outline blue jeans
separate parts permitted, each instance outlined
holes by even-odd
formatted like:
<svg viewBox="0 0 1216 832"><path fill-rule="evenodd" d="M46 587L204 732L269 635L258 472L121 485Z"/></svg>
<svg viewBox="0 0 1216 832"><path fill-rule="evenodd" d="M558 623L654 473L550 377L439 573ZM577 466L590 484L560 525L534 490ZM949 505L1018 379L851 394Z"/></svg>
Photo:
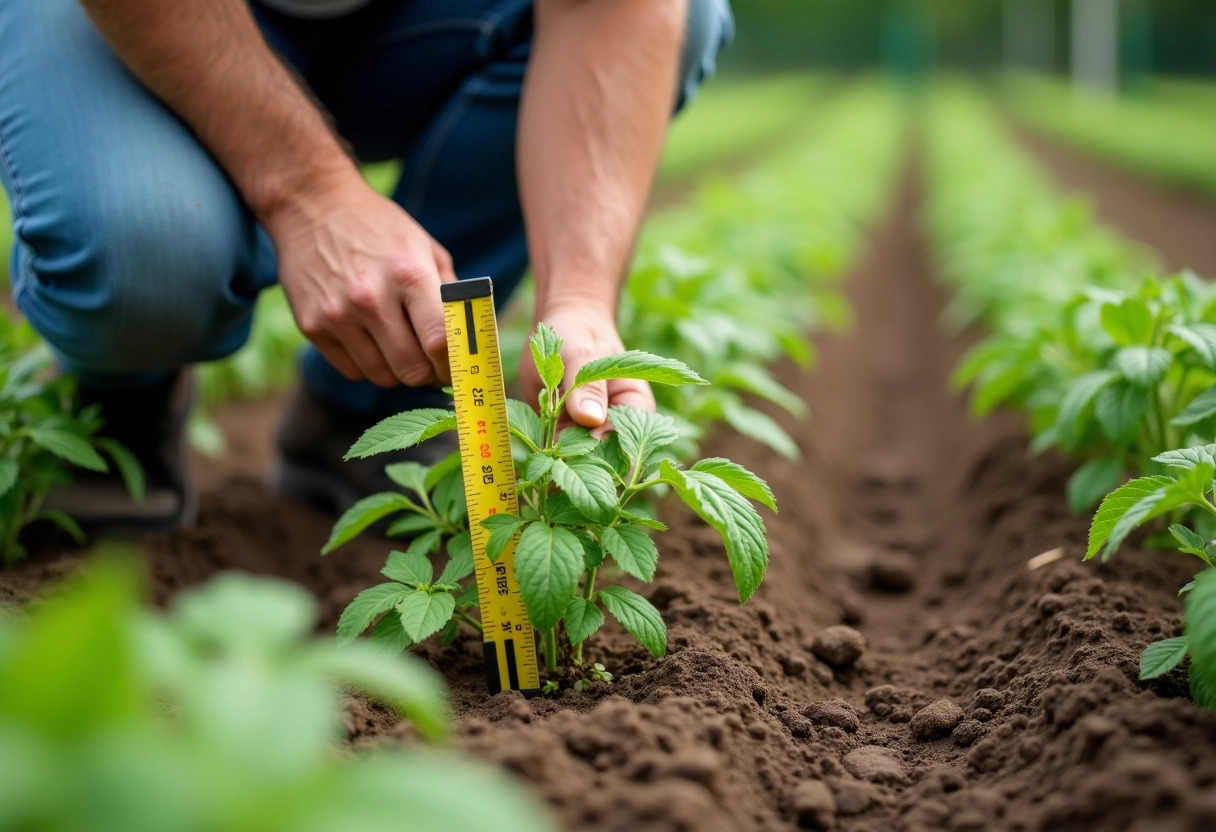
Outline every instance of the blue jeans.
<svg viewBox="0 0 1216 832"><path fill-rule="evenodd" d="M94 29L75 0L3 0L0 4L0 176L12 207L15 237L11 272L15 299L25 316L52 346L64 367L94 385L135 385L152 381L186 364L217 359L236 351L248 338L256 295L278 280L274 245L219 166L183 123L128 72ZM494 275L498 297L505 300L527 269L527 251L515 176L515 141L518 104L532 39L531 0L380 0L337 20L307 22L252 5L267 41L297 70L333 117L338 131L364 162L402 158L405 172L392 197L452 254L458 276ZM351 409L377 415L430 404L439 393L431 389L387 388L345 379L313 348L302 359L305 382L321 397ZM681 68L679 104L692 97L734 31L727 0L693 0Z"/></svg>

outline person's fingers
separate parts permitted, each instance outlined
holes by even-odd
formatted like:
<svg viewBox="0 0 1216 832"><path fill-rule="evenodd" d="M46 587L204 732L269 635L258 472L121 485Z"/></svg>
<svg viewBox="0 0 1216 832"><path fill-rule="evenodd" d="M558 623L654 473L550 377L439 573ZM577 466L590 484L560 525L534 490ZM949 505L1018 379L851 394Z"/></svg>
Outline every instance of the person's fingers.
<svg viewBox="0 0 1216 832"><path fill-rule="evenodd" d="M440 273L436 263L429 266L417 265L400 270L393 276L406 310L415 337L433 369L434 375L444 383L450 382L444 315L439 291Z"/></svg>
<svg viewBox="0 0 1216 832"><path fill-rule="evenodd" d="M341 343L366 378L379 386L389 388L397 385L398 381L377 344L369 333L361 328L352 328L341 335Z"/></svg>
<svg viewBox="0 0 1216 832"><path fill-rule="evenodd" d="M608 381L609 388L608 393L610 406L629 406L654 411L657 406L651 387L647 382L635 379L620 379Z"/></svg>
<svg viewBox="0 0 1216 832"><path fill-rule="evenodd" d="M365 376L343 346L335 339L327 335L320 335L310 340L326 360L345 377L349 380L354 381L365 380Z"/></svg>
<svg viewBox="0 0 1216 832"><path fill-rule="evenodd" d="M607 417L608 395L607 383L602 381L584 385L571 392L566 404L567 411L571 419L578 424L590 428L595 428L603 425Z"/></svg>
<svg viewBox="0 0 1216 832"><path fill-rule="evenodd" d="M437 379L434 369L421 347L408 320L405 308L396 297L389 295L382 297L380 307L360 311L357 317L371 337L396 380L408 386L417 387L434 384Z"/></svg>
<svg viewBox="0 0 1216 832"><path fill-rule="evenodd" d="M433 254L441 282L445 283L456 282L458 279L454 271L453 260L449 252L441 245L432 239L432 244Z"/></svg>

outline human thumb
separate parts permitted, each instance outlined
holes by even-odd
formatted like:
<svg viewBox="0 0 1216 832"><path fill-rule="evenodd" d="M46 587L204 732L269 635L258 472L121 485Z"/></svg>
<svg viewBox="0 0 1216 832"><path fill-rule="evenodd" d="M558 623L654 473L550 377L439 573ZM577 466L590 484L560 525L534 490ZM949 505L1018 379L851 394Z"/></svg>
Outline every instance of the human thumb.
<svg viewBox="0 0 1216 832"><path fill-rule="evenodd" d="M599 381L579 387L571 393L567 402L567 411L575 423L588 428L601 427L606 422L608 397L606 381Z"/></svg>

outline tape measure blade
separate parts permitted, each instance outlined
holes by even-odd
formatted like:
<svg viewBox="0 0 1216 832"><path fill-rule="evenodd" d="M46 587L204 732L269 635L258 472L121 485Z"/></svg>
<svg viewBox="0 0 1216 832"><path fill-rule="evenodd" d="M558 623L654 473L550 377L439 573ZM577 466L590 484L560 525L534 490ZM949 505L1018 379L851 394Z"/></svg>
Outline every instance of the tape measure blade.
<svg viewBox="0 0 1216 832"><path fill-rule="evenodd" d="M457 288L444 291L445 320L463 475L479 599L488 688L492 694L504 689L522 690L527 695L539 695L539 678L534 635L514 574L514 545L508 546L496 562L490 562L486 549L490 533L479 524L493 514L519 514L505 395L492 291L487 278L477 286L449 285Z"/></svg>

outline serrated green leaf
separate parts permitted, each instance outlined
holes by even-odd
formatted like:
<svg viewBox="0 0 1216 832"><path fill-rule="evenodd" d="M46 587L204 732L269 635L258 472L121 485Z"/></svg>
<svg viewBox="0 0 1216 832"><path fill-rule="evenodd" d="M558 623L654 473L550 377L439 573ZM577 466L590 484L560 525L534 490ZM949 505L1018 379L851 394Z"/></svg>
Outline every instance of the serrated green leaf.
<svg viewBox="0 0 1216 832"><path fill-rule="evenodd" d="M588 570L598 568L604 561L605 557L605 553L602 546L586 531L581 530L575 532L577 538L582 546L583 552L584 567Z"/></svg>
<svg viewBox="0 0 1216 832"><path fill-rule="evenodd" d="M95 446L110 457L118 470L128 492L134 502L142 503L146 490L146 480L143 468L133 453L115 440L103 437L94 440ZM0 494L4 489L0 482Z"/></svg>
<svg viewBox="0 0 1216 832"><path fill-rule="evenodd" d="M86 438L67 430L51 427L35 427L28 428L28 434L32 441L40 447L73 464L92 471L103 472L109 470L106 462Z"/></svg>
<svg viewBox="0 0 1216 832"><path fill-rule="evenodd" d="M640 514L626 511L621 511L619 516L626 522L643 526L658 531L668 531L668 526L660 521L654 519Z"/></svg>
<svg viewBox="0 0 1216 832"><path fill-rule="evenodd" d="M441 546L443 533L441 529L435 528L423 533L410 540L406 550L411 555L428 556L437 552Z"/></svg>
<svg viewBox="0 0 1216 832"><path fill-rule="evenodd" d="M806 402L794 392L777 382L764 366L732 364L714 373L712 381L713 385L744 391L774 404L797 418L804 418L808 411Z"/></svg>
<svg viewBox="0 0 1216 832"><path fill-rule="evenodd" d="M637 350L629 351L592 360L583 365L577 372L572 389L597 381L623 378L638 379L653 383L676 386L694 384L701 385L709 383L680 361Z"/></svg>
<svg viewBox="0 0 1216 832"><path fill-rule="evenodd" d="M436 528L436 521L428 515L409 513L392 522L386 530L386 535L391 537L404 536L412 536L418 532Z"/></svg>
<svg viewBox="0 0 1216 832"><path fill-rule="evenodd" d="M1152 460L1171 468L1189 470L1201 464L1209 464L1216 465L1216 444L1208 444L1206 445L1168 451L1153 457Z"/></svg>
<svg viewBox="0 0 1216 832"><path fill-rule="evenodd" d="M560 456L565 457L579 456L590 453L595 450L600 441L592 436L587 427L575 426L564 429L558 437L558 452Z"/></svg>
<svg viewBox="0 0 1216 832"><path fill-rule="evenodd" d="M1180 524L1171 524L1168 528L1171 535L1180 545L1180 551L1201 555L1205 554L1207 542L1203 537L1189 528Z"/></svg>
<svg viewBox="0 0 1216 832"><path fill-rule="evenodd" d="M474 563L470 532L463 531L449 539L447 546L449 561L440 575L438 583L448 585L455 585L474 572Z"/></svg>
<svg viewBox="0 0 1216 832"><path fill-rule="evenodd" d="M1181 472L1176 479L1164 488L1144 497L1124 513L1115 524L1103 550L1102 559L1107 561L1131 531L1145 522L1186 504L1201 501L1204 493L1211 489L1213 475L1216 470L1210 463L1201 463L1192 469Z"/></svg>
<svg viewBox="0 0 1216 832"><path fill-rule="evenodd" d="M728 400L722 403L722 415L727 424L735 431L768 446L787 459L796 460L802 455L798 445L778 423L765 413L737 402Z"/></svg>
<svg viewBox="0 0 1216 832"><path fill-rule="evenodd" d="M1192 699L1195 704L1216 712L1216 686L1210 679L1208 675L1199 670L1193 661L1189 670L1189 691Z"/></svg>
<svg viewBox="0 0 1216 832"><path fill-rule="evenodd" d="M382 616L375 626L370 637L371 641L395 652L402 652L414 642L405 631L402 625L400 614L391 614Z"/></svg>
<svg viewBox="0 0 1216 832"><path fill-rule="evenodd" d="M773 493L765 481L738 464L723 458L707 458L694 464L691 470L704 472L716 476L745 497L759 502L777 513L778 509Z"/></svg>
<svg viewBox="0 0 1216 832"><path fill-rule="evenodd" d="M1058 410L1056 422L1056 432L1060 442L1067 448L1073 447L1081 437L1085 423L1085 418L1094 400L1102 390L1117 380L1118 374L1112 371L1102 370L1086 374L1073 381L1062 399Z"/></svg>
<svg viewBox="0 0 1216 832"><path fill-rule="evenodd" d="M636 407L612 406L609 409L609 418L616 434L622 452L632 464L643 465L654 451L665 447L679 438L679 432L672 417Z"/></svg>
<svg viewBox="0 0 1216 832"><path fill-rule="evenodd" d="M1209 369L1216 370L1216 325L1201 322L1192 324L1177 324L1169 326L1167 331L1176 336L1192 347L1201 364Z"/></svg>
<svg viewBox="0 0 1216 832"><path fill-rule="evenodd" d="M549 472L554 482L570 499L575 508L592 519L609 518L619 506L615 480L610 467L597 457L591 455L561 460L555 459Z"/></svg>
<svg viewBox="0 0 1216 832"><path fill-rule="evenodd" d="M575 507L566 493L558 491L549 496L546 500L545 507L546 518L551 525L568 525L585 526L592 521Z"/></svg>
<svg viewBox="0 0 1216 832"><path fill-rule="evenodd" d="M1188 426L1200 423L1216 415L1216 384L1200 393L1175 417L1171 420L1171 424L1178 426Z"/></svg>
<svg viewBox="0 0 1216 832"><path fill-rule="evenodd" d="M579 578L583 570L583 551L577 537L567 529L547 526L543 523L532 523L523 531L516 549L515 570L520 590L531 622L539 630L546 631L555 626L564 614L569 601L577 593Z"/></svg>
<svg viewBox="0 0 1216 832"><path fill-rule="evenodd" d="M486 554L492 562L496 562L514 539L516 534L529 522L517 516L508 514L497 514L488 516L481 521L481 526L491 531L486 544Z"/></svg>
<svg viewBox="0 0 1216 832"><path fill-rule="evenodd" d="M615 430L608 433L600 442L594 453L606 462L616 473L622 479L628 475L631 465L620 445L619 436Z"/></svg>
<svg viewBox="0 0 1216 832"><path fill-rule="evenodd" d="M538 448L544 444L544 430L540 418L533 408L524 402L513 399L507 399L508 420L511 430L515 433L525 438L534 446Z"/></svg>
<svg viewBox="0 0 1216 832"><path fill-rule="evenodd" d="M554 329L546 324L540 323L529 342L535 365L543 385L549 389L556 389L560 386L564 376L564 365L560 353L563 342Z"/></svg>
<svg viewBox="0 0 1216 832"><path fill-rule="evenodd" d="M1130 346L1119 349L1114 355L1114 365L1121 375L1131 383L1143 389L1150 389L1161 382L1172 361L1172 355L1168 350L1160 347Z"/></svg>
<svg viewBox="0 0 1216 832"><path fill-rule="evenodd" d="M1187 639L1183 637L1175 637L1156 642L1147 646L1141 654L1139 680L1144 681L1154 679L1171 671L1184 659L1188 651Z"/></svg>
<svg viewBox="0 0 1216 832"><path fill-rule="evenodd" d="M1172 484L1174 480L1168 476L1156 475L1131 480L1106 496L1103 500L1091 523L1087 551L1084 559L1088 560L1095 556L1108 541L1115 526L1131 508L1153 494L1164 494L1165 488Z"/></svg>
<svg viewBox="0 0 1216 832"><path fill-rule="evenodd" d="M1147 304L1138 297L1126 297L1119 303L1109 303L1102 306L1100 316L1103 328L1121 346L1146 344L1151 340L1153 329L1153 316Z"/></svg>
<svg viewBox="0 0 1216 832"><path fill-rule="evenodd" d="M0 458L0 497L8 492L16 483L19 472L19 467L15 459L7 458Z"/></svg>
<svg viewBox="0 0 1216 832"><path fill-rule="evenodd" d="M385 467L385 473L393 482L402 487L414 491L420 496L427 493L427 479L430 469L416 462L410 461L391 463Z"/></svg>
<svg viewBox="0 0 1216 832"><path fill-rule="evenodd" d="M450 474L459 480L462 464L460 453L457 449L441 461L431 466L427 474L424 484L428 491L434 489L443 478Z"/></svg>
<svg viewBox="0 0 1216 832"><path fill-rule="evenodd" d="M337 637L340 643L350 642L363 632L377 616L392 609L414 590L401 584L395 583L385 583L373 586L359 593L341 614L337 628Z"/></svg>
<svg viewBox="0 0 1216 832"><path fill-rule="evenodd" d="M612 616L617 619L638 642L656 657L662 658L666 651L666 627L658 610L645 598L623 587L609 586L597 592L596 596Z"/></svg>
<svg viewBox="0 0 1216 832"><path fill-rule="evenodd" d="M682 471L665 461L660 464L660 478L672 485L683 501L722 536L741 601L746 601L759 586L767 569L769 554L764 523L757 512L745 498L715 475L697 471Z"/></svg>
<svg viewBox="0 0 1216 832"><path fill-rule="evenodd" d="M581 643L593 635L604 624L604 616L595 603L586 601L582 596L576 595L568 603L564 618L565 628L571 644L576 645Z"/></svg>
<svg viewBox="0 0 1216 832"><path fill-rule="evenodd" d="M365 432L346 454L344 459L361 458L391 451L400 450L415 446L437 435L456 428L456 418L452 411L433 408L424 408L408 411L386 418Z"/></svg>
<svg viewBox="0 0 1216 832"><path fill-rule="evenodd" d="M600 536L600 543L603 548L616 562L625 573L647 583L653 580L659 554L653 541L639 526L619 525L605 528Z"/></svg>
<svg viewBox="0 0 1216 832"><path fill-rule="evenodd" d="M428 585L433 581L433 567L425 553L416 550L404 551L392 551L385 566L381 571L387 577L400 583L413 586Z"/></svg>
<svg viewBox="0 0 1216 832"><path fill-rule="evenodd" d="M325 555L351 540L375 523L387 516L396 512L411 509L417 510L419 508L402 495L390 491L369 496L357 502L339 517L326 544L321 550L321 554Z"/></svg>
<svg viewBox="0 0 1216 832"><path fill-rule="evenodd" d="M419 589L410 593L396 606L405 632L416 642L420 642L439 631L451 617L455 607L455 599L449 592L431 592Z"/></svg>
<svg viewBox="0 0 1216 832"><path fill-rule="evenodd" d="M1088 461L1074 472L1067 483L1067 496L1070 509L1074 514L1079 514L1095 505L1104 496L1119 486L1123 479L1124 465L1119 459L1112 457L1100 457Z"/></svg>
<svg viewBox="0 0 1216 832"><path fill-rule="evenodd" d="M1120 381L1109 386L1100 392L1095 401L1094 409L1095 417L1103 432L1112 443L1119 447L1127 446L1137 437L1149 408L1149 398L1146 392L1126 382Z"/></svg>
<svg viewBox="0 0 1216 832"><path fill-rule="evenodd" d="M553 457L543 453L535 453L529 456L523 467L524 476L525 480L536 482L549 473L553 464Z"/></svg>
<svg viewBox="0 0 1216 832"><path fill-rule="evenodd" d="M1187 594L1184 601L1183 628L1189 644L1193 672L1200 675L1208 690L1216 690L1216 569L1209 569L1197 576L1192 591Z"/></svg>

